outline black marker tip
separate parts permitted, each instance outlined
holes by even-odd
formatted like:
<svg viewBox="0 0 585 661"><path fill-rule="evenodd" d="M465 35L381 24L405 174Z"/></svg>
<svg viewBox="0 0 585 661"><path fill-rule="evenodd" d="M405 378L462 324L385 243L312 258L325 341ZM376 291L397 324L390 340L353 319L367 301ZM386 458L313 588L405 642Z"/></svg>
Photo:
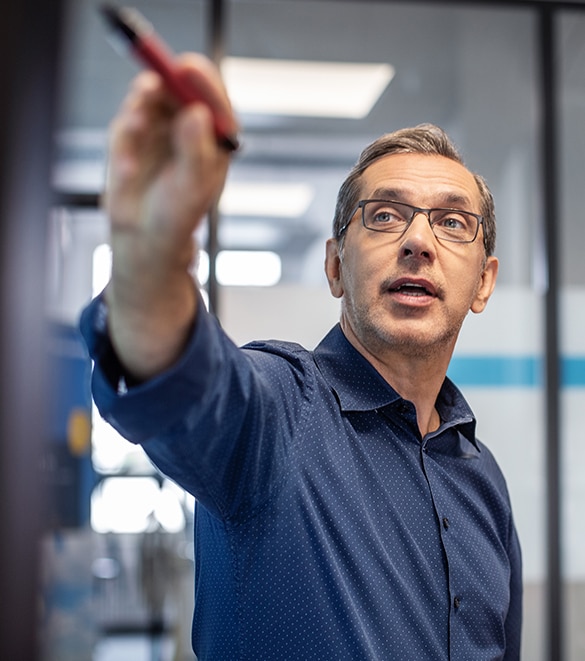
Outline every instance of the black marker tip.
<svg viewBox="0 0 585 661"><path fill-rule="evenodd" d="M99 9L101 14L112 29L118 33L121 33L133 44L139 37L138 31L134 28L126 18L122 11L109 4L102 4Z"/></svg>

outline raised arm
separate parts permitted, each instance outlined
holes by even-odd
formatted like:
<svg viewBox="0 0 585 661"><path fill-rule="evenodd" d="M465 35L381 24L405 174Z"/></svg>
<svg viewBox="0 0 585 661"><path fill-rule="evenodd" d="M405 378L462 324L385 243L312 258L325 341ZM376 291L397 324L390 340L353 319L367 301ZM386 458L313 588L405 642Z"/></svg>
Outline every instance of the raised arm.
<svg viewBox="0 0 585 661"><path fill-rule="evenodd" d="M108 175L103 205L111 223L112 277L105 294L109 310L108 321L111 340L120 360L129 373L138 380L147 380L170 366L180 355L196 315L197 299L194 282L190 272L195 253L193 234L222 190L230 160L230 154L219 145L215 136L211 112L207 105L197 104L180 107L153 72L144 72L137 77L111 126ZM205 76L212 88L216 103L215 112L223 113L236 132L236 124L227 95L215 67L201 55L185 55L178 60L183 76Z"/></svg>

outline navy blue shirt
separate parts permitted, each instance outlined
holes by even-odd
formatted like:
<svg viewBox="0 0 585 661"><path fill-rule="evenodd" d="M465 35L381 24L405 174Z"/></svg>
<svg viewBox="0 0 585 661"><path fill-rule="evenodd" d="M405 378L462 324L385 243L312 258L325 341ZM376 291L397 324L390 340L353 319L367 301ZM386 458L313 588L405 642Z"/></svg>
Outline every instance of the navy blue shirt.
<svg viewBox="0 0 585 661"><path fill-rule="evenodd" d="M475 438L475 420L460 391L446 378L436 404L442 422L439 429L421 439L413 405L403 399L350 344L337 325L312 353L295 344L274 341L253 343L238 350L208 314L200 313L189 345L177 366L153 380L121 392L118 385L122 372L106 336L104 305L97 299L83 314L82 329L95 363L93 394L102 415L127 438L141 444L157 466L196 497L195 526L196 553L193 645L199 660L305 661L409 660L418 661L487 661L519 659L521 616L521 557L505 481L490 451Z"/></svg>

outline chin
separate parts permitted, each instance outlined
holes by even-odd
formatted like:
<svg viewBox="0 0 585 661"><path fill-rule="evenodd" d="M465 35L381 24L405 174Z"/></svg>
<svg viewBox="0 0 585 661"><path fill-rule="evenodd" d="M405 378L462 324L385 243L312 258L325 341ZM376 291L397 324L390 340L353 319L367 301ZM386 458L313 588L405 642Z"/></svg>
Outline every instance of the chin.
<svg viewBox="0 0 585 661"><path fill-rule="evenodd" d="M458 333L447 329L438 329L436 325L430 328L426 323L422 328L420 323L395 322L390 325L386 324L386 328L378 328L376 333L377 339L375 340L379 347L388 350L395 350L405 355L421 358L435 356L446 351L452 352Z"/></svg>

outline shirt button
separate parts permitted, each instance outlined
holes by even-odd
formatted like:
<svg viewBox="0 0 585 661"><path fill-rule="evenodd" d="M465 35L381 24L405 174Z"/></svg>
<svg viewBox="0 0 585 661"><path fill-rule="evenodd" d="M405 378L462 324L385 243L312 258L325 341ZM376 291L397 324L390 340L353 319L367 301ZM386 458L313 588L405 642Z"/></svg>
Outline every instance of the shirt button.
<svg viewBox="0 0 585 661"><path fill-rule="evenodd" d="M455 597L453 601L453 604L456 609L458 609L460 606L460 597L456 596Z"/></svg>
<svg viewBox="0 0 585 661"><path fill-rule="evenodd" d="M443 517L442 522L444 529L446 530L449 528L450 524L449 520L447 517Z"/></svg>

